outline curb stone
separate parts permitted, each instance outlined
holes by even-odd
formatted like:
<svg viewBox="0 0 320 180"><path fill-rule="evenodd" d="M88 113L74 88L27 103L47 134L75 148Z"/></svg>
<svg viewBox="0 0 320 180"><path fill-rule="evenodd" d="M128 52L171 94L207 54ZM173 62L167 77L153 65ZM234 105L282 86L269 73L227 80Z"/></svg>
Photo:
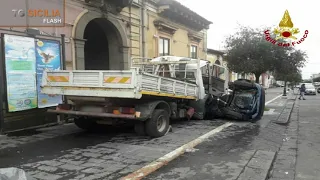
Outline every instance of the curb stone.
<svg viewBox="0 0 320 180"><path fill-rule="evenodd" d="M294 96L290 98L289 97L286 103L285 107L276 121L274 121L272 122L280 125L286 125L288 124L294 107L296 102L297 96ZM293 102L290 102L292 101L293 99ZM289 101L290 99L291 101Z"/></svg>
<svg viewBox="0 0 320 180"><path fill-rule="evenodd" d="M272 162L274 161L276 154L276 152L268 151L257 150L250 160L237 180L264 180L268 179L268 175L270 170L271 170Z"/></svg>

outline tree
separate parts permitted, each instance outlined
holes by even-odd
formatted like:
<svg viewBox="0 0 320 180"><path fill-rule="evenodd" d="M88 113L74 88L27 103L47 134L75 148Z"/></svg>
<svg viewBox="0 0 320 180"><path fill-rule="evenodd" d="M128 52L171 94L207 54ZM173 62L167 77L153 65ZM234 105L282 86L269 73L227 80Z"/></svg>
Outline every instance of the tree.
<svg viewBox="0 0 320 180"><path fill-rule="evenodd" d="M285 81L287 81L292 86L296 85L302 82L303 82L302 75L301 76L301 71L298 70L297 72L292 72L291 74L287 75ZM282 78L278 78L281 80L282 80Z"/></svg>
<svg viewBox="0 0 320 180"><path fill-rule="evenodd" d="M278 80L285 81L283 95L286 96L286 88L287 82L293 82L297 83L298 81L301 82L302 80L301 74L299 69L303 67L306 61L307 56L305 52L300 50L293 49L293 50L287 52L288 54L274 67L277 81Z"/></svg>
<svg viewBox="0 0 320 180"><path fill-rule="evenodd" d="M318 78L314 78L313 81L314 82L320 82L320 77L316 77Z"/></svg>
<svg viewBox="0 0 320 180"><path fill-rule="evenodd" d="M267 41L264 32L266 29L270 29L272 28L259 29L255 29L247 27L240 26L240 30L235 34L230 36L226 39L226 43L227 53L226 59L229 69L235 72L240 73L253 73L256 79L256 83L259 83L259 79L262 73L269 71L274 71L276 66L284 59L288 56L288 51L290 51L294 48L290 47L281 47L273 44Z"/></svg>
<svg viewBox="0 0 320 180"><path fill-rule="evenodd" d="M300 71L299 71L297 72L296 72L290 75L292 76L289 76L288 81L291 85L296 85L302 82L303 81L302 76Z"/></svg>

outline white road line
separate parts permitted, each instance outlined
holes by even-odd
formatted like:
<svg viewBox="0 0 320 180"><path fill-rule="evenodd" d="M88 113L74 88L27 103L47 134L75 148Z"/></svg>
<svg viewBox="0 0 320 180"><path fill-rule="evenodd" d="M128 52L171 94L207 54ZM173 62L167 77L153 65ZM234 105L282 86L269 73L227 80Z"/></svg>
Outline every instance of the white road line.
<svg viewBox="0 0 320 180"><path fill-rule="evenodd" d="M199 137L188 143L180 147L149 164L134 172L126 176L121 178L121 180L139 180L143 178L162 167L178 157L183 154L184 154L187 149L189 149L193 148L203 142L207 139L215 134L220 132L224 129L234 124L228 122Z"/></svg>
<svg viewBox="0 0 320 180"><path fill-rule="evenodd" d="M282 94L269 101L264 104L267 105L271 103L276 100L282 96Z"/></svg>

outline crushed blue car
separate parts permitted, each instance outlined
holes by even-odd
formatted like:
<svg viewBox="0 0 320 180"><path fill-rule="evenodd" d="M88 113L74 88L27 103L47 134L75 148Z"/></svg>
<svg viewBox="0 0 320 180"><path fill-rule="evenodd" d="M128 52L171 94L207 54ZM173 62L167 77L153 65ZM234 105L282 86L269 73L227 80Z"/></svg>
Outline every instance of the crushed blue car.
<svg viewBox="0 0 320 180"><path fill-rule="evenodd" d="M213 101L213 105L211 107L210 114L216 118L225 118L235 120L241 120L255 122L261 119L264 113L265 105L265 91L263 87L259 84L251 82L248 80L240 79L234 82L229 83L229 88L233 91L229 94L225 94L220 97L216 97L216 101Z"/></svg>

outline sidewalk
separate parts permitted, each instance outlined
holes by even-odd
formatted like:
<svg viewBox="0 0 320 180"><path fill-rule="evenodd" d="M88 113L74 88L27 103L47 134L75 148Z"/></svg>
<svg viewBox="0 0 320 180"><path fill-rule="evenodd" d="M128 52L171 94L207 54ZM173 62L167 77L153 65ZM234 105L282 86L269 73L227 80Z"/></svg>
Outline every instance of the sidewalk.
<svg viewBox="0 0 320 180"><path fill-rule="evenodd" d="M320 180L320 97L318 96L316 97L307 97L307 101L300 101L300 105L298 115L299 119L298 120L299 124L298 133L299 131L298 138L298 149L296 169L296 180Z"/></svg>
<svg viewBox="0 0 320 180"><path fill-rule="evenodd" d="M290 122L287 128L286 135L286 140L283 144L278 153L271 172L271 176L270 180L320 180L320 111L320 96L307 96L305 101L301 100L296 100L294 108L290 118Z"/></svg>

